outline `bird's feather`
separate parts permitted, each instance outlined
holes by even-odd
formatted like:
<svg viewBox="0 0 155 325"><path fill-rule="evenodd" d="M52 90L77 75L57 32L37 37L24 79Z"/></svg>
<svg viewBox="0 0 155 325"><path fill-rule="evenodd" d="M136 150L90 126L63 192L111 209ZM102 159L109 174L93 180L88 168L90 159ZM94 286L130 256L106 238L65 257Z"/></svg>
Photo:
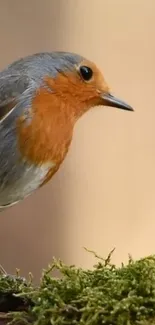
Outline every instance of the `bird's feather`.
<svg viewBox="0 0 155 325"><path fill-rule="evenodd" d="M20 96L29 88L30 88L30 82L31 84L30 78L27 78L29 77L25 75L25 76L19 74L15 75L11 75L7 74L5 75L0 76L0 121L14 108Z"/></svg>

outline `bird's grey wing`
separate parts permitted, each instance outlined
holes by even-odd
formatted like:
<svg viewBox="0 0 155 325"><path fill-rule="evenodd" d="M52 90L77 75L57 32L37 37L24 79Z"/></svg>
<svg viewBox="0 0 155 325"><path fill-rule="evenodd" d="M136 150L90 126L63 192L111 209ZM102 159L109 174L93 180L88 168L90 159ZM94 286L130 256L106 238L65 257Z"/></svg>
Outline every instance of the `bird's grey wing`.
<svg viewBox="0 0 155 325"><path fill-rule="evenodd" d="M31 81L29 77L25 75L16 74L14 75L9 74L3 75L0 74L0 121L5 118L8 114L15 106L17 102L19 96L21 95L30 87Z"/></svg>
<svg viewBox="0 0 155 325"><path fill-rule="evenodd" d="M16 121L19 116L28 109L30 105L30 101L32 98L32 94L35 90L35 85L34 81L30 79L27 75L13 74L6 74L2 76L0 72L0 212L5 208L14 204L28 195L31 190L31 183L34 175L36 171L31 168L27 162L23 162L21 158L18 144L18 140L16 134Z"/></svg>

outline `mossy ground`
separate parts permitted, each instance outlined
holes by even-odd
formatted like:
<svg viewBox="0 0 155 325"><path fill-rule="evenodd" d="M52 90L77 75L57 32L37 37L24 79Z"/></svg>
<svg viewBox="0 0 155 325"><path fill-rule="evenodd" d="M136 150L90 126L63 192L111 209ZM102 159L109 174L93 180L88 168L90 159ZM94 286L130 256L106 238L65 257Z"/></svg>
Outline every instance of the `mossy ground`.
<svg viewBox="0 0 155 325"><path fill-rule="evenodd" d="M134 262L130 257L127 265L122 264L120 268L110 263L110 256L105 260L97 257L97 263L92 270L85 270L72 266L68 266L59 261L54 260L52 265L44 271L38 288L34 285L30 278L26 283L20 279L16 279L0 276L0 311L5 312L9 310L14 311L6 315L12 317L8 320L11 324L30 325L28 324L41 325L99 325L103 324L108 325L146 325L155 324L155 256L150 256ZM54 268L60 271L62 277L58 278L51 275Z"/></svg>

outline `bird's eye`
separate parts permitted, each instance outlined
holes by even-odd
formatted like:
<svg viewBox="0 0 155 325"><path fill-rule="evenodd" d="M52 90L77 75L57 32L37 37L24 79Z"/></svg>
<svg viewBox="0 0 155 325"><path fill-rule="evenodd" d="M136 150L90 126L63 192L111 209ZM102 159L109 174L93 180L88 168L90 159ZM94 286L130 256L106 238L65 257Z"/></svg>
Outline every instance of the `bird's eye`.
<svg viewBox="0 0 155 325"><path fill-rule="evenodd" d="M93 72L91 68L86 66L81 66L80 69L80 73L82 77L85 81L89 81L92 77L93 76Z"/></svg>

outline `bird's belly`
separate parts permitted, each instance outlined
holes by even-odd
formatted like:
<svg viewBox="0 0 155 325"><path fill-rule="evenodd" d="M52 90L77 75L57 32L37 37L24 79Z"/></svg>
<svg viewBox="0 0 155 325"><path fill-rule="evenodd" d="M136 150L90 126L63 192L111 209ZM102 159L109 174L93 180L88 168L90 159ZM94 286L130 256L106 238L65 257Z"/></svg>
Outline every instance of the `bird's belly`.
<svg viewBox="0 0 155 325"><path fill-rule="evenodd" d="M12 181L10 178L9 180L4 178L0 180L0 209L3 208L11 206L18 202L22 200L33 192L38 189L41 184L42 184L48 173L55 165L51 162L38 166L31 165L25 164L23 170L22 168L22 173L16 174L16 177L12 178Z"/></svg>

